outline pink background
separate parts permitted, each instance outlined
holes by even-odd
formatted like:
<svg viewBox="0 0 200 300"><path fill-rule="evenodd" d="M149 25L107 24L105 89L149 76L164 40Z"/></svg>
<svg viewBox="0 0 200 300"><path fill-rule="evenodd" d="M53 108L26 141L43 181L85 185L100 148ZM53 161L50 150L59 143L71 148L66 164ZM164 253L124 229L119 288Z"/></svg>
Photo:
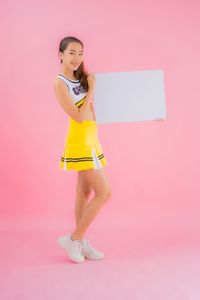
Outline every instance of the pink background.
<svg viewBox="0 0 200 300"><path fill-rule="evenodd" d="M164 251L174 246L178 253L172 265L180 258L180 249L193 244L193 253L199 244L200 176L199 105L200 86L199 81L200 59L200 1L101 1L58 1L14 1L1 4L1 146L1 232L3 237L8 237L7 232L11 232L18 246L10 252L13 246L12 239L8 240L2 258L9 266L3 280L13 280L13 295L21 295L20 299L30 299L33 288L39 300L39 288L28 285L27 294L22 292L23 287L16 283L15 278L21 265L16 263L13 257L19 255L18 262L24 263L20 248L22 241L26 241L30 228L39 232L35 237L35 242L41 234L40 247L47 235L40 232L50 232L41 256L46 257L46 250L51 247L51 254L45 262L51 263L53 258L54 265L68 269L65 263L55 259L63 255L57 248L56 239L58 235L74 228L74 203L77 172L63 172L57 166L63 147L69 119L56 100L53 89L53 80L61 68L57 54L59 42L63 37L71 35L79 38L84 42L85 65L89 72L111 72L162 69L164 73L168 120L158 122L154 121L99 125L99 135L108 163L105 170L112 186L112 196L88 230L88 234L96 240L96 245L107 251L112 259L112 265L107 265L108 270L117 270L113 258L116 253L116 263L119 259L127 259L120 274L128 274L127 281L118 288L119 282L123 282L123 278L118 279L108 272L109 278L114 278L109 292L113 299L122 299L119 295L133 296L137 299L157 299L163 290L169 292L167 299L190 299L191 290L200 298L198 281L199 275L190 282L197 274L194 270L198 260L189 261L191 269L186 277L180 277L178 282L191 283L184 291L179 287L177 297L171 298L168 282L175 276L183 276L179 266L175 275L172 268L161 285L161 289L154 293L150 288L160 277L150 265L145 269L135 265L139 254L153 251L155 244ZM141 293L131 285L138 280L137 274L140 270L151 277L141 277L140 288L147 287ZM35 251L39 244L31 242L23 245L29 245L33 251L32 256L35 265ZM55 299L57 285L54 290L40 299ZM108 291L105 281L99 295L105 297ZM13 299L6 288L3 292L4 299ZM131 252L124 249L128 244L134 252L132 261ZM64 291L66 274L61 281L63 285L60 291ZM16 268L16 273L11 273L11 262ZM98 263L99 272L103 271L103 263ZM64 274L54 269L54 276ZM91 276L92 270L87 270L86 274ZM130 272L130 260L134 271ZM145 291L151 296L145 298ZM165 258L165 267L169 266ZM35 277L37 272L29 275Z"/></svg>

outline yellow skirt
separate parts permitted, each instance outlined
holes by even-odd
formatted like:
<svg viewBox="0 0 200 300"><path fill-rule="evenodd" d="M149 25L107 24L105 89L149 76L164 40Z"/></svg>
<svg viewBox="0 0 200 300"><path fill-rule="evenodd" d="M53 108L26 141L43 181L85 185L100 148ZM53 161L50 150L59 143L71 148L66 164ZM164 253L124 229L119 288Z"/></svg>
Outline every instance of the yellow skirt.
<svg viewBox="0 0 200 300"><path fill-rule="evenodd" d="M66 171L69 170L76 170L97 169L101 168L106 165L107 165L107 161L104 155L103 150L99 141L98 136L98 129L96 121L91 120L87 120L80 123L69 117L69 125L63 153L62 154L59 163L59 168Z"/></svg>

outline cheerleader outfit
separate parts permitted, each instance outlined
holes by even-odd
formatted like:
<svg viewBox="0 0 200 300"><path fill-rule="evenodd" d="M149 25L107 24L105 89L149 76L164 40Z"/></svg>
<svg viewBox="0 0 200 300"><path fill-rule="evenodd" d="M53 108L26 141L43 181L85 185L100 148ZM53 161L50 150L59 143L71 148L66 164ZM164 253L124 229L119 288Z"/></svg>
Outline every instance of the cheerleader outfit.
<svg viewBox="0 0 200 300"><path fill-rule="evenodd" d="M86 120L82 122L77 122L69 116L69 124L66 138L63 151L59 161L59 168L65 171L70 170L76 170L97 169L101 168L106 165L107 165L107 161L104 155L103 150L98 137L98 129L96 121L92 120ZM69 79L63 74L59 73L56 77L64 81L76 106L79 107L83 104L87 93L84 88L80 84L80 80L73 80Z"/></svg>

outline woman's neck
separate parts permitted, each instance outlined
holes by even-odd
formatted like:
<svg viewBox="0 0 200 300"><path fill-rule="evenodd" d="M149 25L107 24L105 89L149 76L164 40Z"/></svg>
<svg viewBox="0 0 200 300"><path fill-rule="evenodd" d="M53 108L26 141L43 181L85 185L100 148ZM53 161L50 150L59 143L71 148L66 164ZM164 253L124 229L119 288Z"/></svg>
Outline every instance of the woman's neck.
<svg viewBox="0 0 200 300"><path fill-rule="evenodd" d="M60 72L68 78L73 80L76 79L74 75L74 72L70 70L66 70L66 68L64 68L61 70L62 71Z"/></svg>

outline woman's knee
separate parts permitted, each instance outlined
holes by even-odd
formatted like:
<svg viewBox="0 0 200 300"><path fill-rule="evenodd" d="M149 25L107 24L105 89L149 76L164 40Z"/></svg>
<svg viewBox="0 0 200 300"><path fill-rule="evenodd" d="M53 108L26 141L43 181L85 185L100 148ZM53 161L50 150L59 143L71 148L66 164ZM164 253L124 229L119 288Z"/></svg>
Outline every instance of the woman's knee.
<svg viewBox="0 0 200 300"><path fill-rule="evenodd" d="M92 191L92 189L93 188L89 187L85 189L84 192L85 197L87 198L91 195Z"/></svg>
<svg viewBox="0 0 200 300"><path fill-rule="evenodd" d="M96 197L98 196L101 201L107 201L111 196L111 188L105 173L104 169L100 169L98 170L87 170L82 173L82 174L85 179L90 185L93 190L94 190L95 196Z"/></svg>
<svg viewBox="0 0 200 300"><path fill-rule="evenodd" d="M110 198L112 194L111 189L112 188L108 187L105 188L101 191L102 192L97 195L96 193L96 196L99 196L103 202L107 202L109 198Z"/></svg>
<svg viewBox="0 0 200 300"><path fill-rule="evenodd" d="M92 191L92 188L88 182L80 175L79 175L77 184L76 188L76 192L77 194L87 198L89 197Z"/></svg>
<svg viewBox="0 0 200 300"><path fill-rule="evenodd" d="M76 187L76 191L77 195L81 195L83 197L88 198L92 192L92 188L90 186L86 185L79 185Z"/></svg>

